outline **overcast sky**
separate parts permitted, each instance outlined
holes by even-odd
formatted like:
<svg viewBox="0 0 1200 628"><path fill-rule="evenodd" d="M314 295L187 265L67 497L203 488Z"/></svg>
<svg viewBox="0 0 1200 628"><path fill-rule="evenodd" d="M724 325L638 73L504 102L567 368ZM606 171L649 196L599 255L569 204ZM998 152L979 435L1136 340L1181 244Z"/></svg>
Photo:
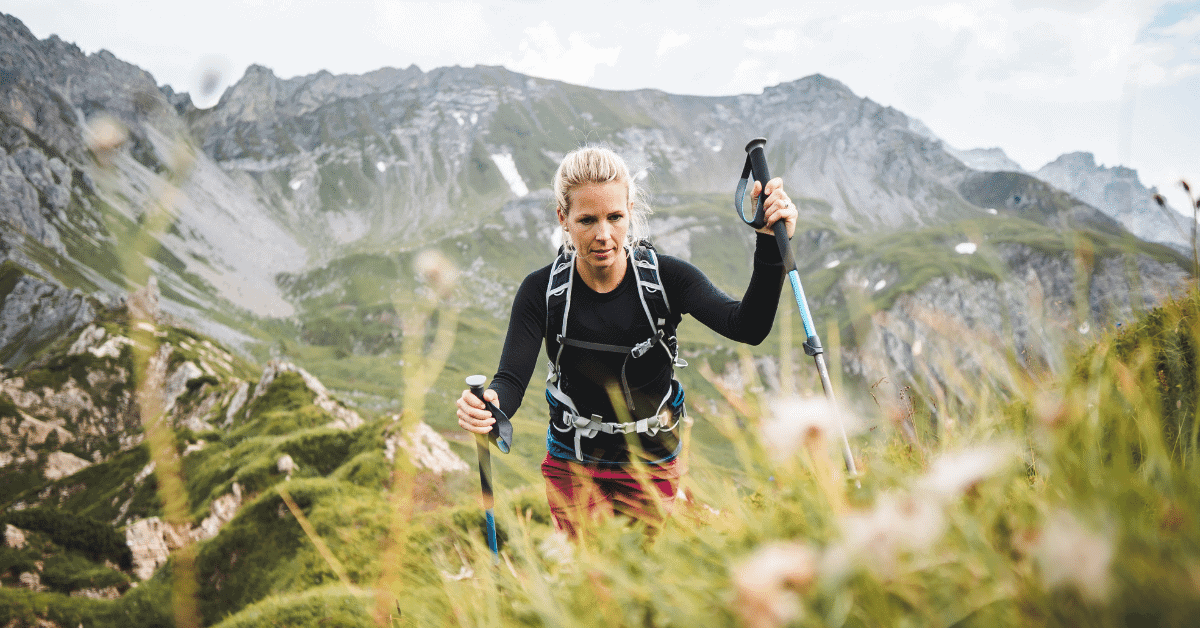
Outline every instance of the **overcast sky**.
<svg viewBox="0 0 1200 628"><path fill-rule="evenodd" d="M1200 1L1136 0L973 0L969 2L843 1L835 2L776 3L716 0L572 3L552 0L414 2L394 0L204 0L0 0L0 11L16 16L40 39L55 34L91 53L103 48L151 72L159 82L190 93L201 105L199 82L206 71L219 70L221 83L209 104L252 63L265 65L284 78L317 72L362 73L381 67L502 65L515 71L606 89L656 88L677 94L722 95L760 92L764 87L818 73L840 80L856 93L918 118L954 148L1000 147L1027 170L1035 170L1065 152L1089 151L1103 164L1136 167L1145 185L1157 185L1180 210L1187 204L1177 182L1182 177L1200 183Z"/></svg>

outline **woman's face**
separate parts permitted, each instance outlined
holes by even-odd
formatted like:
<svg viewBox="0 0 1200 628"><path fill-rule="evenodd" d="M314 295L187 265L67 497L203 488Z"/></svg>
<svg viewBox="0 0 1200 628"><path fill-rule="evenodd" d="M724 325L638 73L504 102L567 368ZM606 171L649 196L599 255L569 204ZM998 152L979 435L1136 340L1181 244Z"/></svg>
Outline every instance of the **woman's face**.
<svg viewBox="0 0 1200 628"><path fill-rule="evenodd" d="M584 184L571 192L569 214L564 215L562 210L557 211L559 220L577 251L577 260L598 270L613 267L624 260L624 247L629 228L633 202L628 197L628 185L623 182L614 182Z"/></svg>

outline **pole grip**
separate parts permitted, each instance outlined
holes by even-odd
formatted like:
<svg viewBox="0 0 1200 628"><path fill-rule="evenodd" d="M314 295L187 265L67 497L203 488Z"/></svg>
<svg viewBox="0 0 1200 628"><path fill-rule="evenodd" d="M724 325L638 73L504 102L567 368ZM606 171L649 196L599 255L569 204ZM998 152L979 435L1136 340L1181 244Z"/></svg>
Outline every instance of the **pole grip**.
<svg viewBox="0 0 1200 628"><path fill-rule="evenodd" d="M746 149L753 179L761 184L760 190L765 191L766 184L770 179L769 170L766 162L765 151L766 138L759 137L752 140L747 144ZM757 228L765 224L765 194L760 193L756 203L754 223Z"/></svg>

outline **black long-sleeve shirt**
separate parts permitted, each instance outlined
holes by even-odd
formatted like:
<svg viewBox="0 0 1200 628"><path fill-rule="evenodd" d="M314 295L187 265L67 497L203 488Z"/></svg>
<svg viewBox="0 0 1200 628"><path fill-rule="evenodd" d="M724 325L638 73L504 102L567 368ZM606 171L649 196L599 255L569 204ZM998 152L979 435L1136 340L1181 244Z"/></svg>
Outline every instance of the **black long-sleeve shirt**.
<svg viewBox="0 0 1200 628"><path fill-rule="evenodd" d="M758 234L750 283L741 301L724 294L694 265L669 255L659 255L660 275L671 311L670 328L675 328L687 313L714 331L730 339L755 345L761 343L771 330L783 281L782 263L774 237ZM621 354L591 351L566 347L560 361L562 381L569 382L569 395L583 414L597 413L610 421L617 420L608 392L613 385L619 386L622 365L627 366L626 378L634 392L636 420L654 414L671 381L669 363L627 360ZM558 330L546 333L546 290L550 275L549 265L526 276L514 300L509 326L498 369L490 386L497 393L501 409L511 418L519 407L537 362L539 347L544 343L551 362L559 351ZM567 324L567 336L574 340L630 347L647 339L652 331L641 306L632 263L618 287L607 293L598 293L588 287L576 273ZM600 434L585 441L588 458L618 462L628 459L623 435ZM669 459L677 443L674 434L660 433L658 438L641 438L647 453ZM551 454L575 448L571 436L549 429ZM554 447L556 439L563 447Z"/></svg>

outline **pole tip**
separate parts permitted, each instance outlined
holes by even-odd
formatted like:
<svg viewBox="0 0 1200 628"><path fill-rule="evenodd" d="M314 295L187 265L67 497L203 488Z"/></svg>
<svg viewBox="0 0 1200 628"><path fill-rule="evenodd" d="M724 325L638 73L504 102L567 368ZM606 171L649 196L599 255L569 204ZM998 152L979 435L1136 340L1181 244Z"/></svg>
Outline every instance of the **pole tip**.
<svg viewBox="0 0 1200 628"><path fill-rule="evenodd" d="M763 137L759 137L752 140L747 144L745 149L747 154L756 148L765 148L766 138Z"/></svg>
<svg viewBox="0 0 1200 628"><path fill-rule="evenodd" d="M468 386L473 388L478 387L482 387L486 382L486 376L477 374L478 375L472 375L467 377L465 381Z"/></svg>

